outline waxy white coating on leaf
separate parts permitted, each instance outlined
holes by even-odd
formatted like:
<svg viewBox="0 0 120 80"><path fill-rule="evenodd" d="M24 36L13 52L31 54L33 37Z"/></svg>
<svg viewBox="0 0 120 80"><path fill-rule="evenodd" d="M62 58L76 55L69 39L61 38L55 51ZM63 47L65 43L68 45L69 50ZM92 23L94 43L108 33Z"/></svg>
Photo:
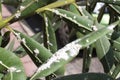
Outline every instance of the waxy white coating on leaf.
<svg viewBox="0 0 120 80"><path fill-rule="evenodd" d="M19 18L21 16L21 12L19 11L17 11L17 13L15 15L16 18Z"/></svg>
<svg viewBox="0 0 120 80"><path fill-rule="evenodd" d="M45 17L45 22L47 28L48 26L48 19L49 18Z"/></svg>
<svg viewBox="0 0 120 80"><path fill-rule="evenodd" d="M41 38L43 38L43 35L41 35Z"/></svg>
<svg viewBox="0 0 120 80"><path fill-rule="evenodd" d="M88 38L86 41L87 42L89 42Z"/></svg>
<svg viewBox="0 0 120 80"><path fill-rule="evenodd" d="M65 5L66 4L69 2L65 1Z"/></svg>
<svg viewBox="0 0 120 80"><path fill-rule="evenodd" d="M106 27L110 30L114 30L112 29L116 26L111 24L109 27Z"/></svg>
<svg viewBox="0 0 120 80"><path fill-rule="evenodd" d="M55 63L60 62L60 60L63 60L67 62L68 60L74 57L78 54L80 48L82 48L82 45L81 45L77 43L81 40L79 39L77 40L66 45L66 46L59 50L54 54L53 55L47 62L47 63L44 64L40 67L39 68L37 72L40 72L46 69L51 67L51 65Z"/></svg>
<svg viewBox="0 0 120 80"><path fill-rule="evenodd" d="M47 44L51 46L53 46L52 42L51 44L50 41L47 41Z"/></svg>
<svg viewBox="0 0 120 80"><path fill-rule="evenodd" d="M39 50L36 48L34 51L35 55L37 56L39 54Z"/></svg>
<svg viewBox="0 0 120 80"><path fill-rule="evenodd" d="M20 11L21 11L25 9L25 6L20 6Z"/></svg>
<svg viewBox="0 0 120 80"><path fill-rule="evenodd" d="M21 41L24 43L26 43L26 41L24 37Z"/></svg>
<svg viewBox="0 0 120 80"><path fill-rule="evenodd" d="M21 40L20 33L15 33L17 32L14 33L17 38Z"/></svg>
<svg viewBox="0 0 120 80"><path fill-rule="evenodd" d="M17 69L14 67L10 67L8 70L8 72L15 72Z"/></svg>
<svg viewBox="0 0 120 80"><path fill-rule="evenodd" d="M1 64L4 62L0 61L0 65Z"/></svg>
<svg viewBox="0 0 120 80"><path fill-rule="evenodd" d="M76 19L78 17L75 16L72 18Z"/></svg>
<svg viewBox="0 0 120 80"><path fill-rule="evenodd" d="M67 19L75 23L79 26L84 26L82 25L76 20L75 20L77 17L77 15L75 19L75 17L71 18L72 17L67 16L67 14L60 13L58 10L52 9L47 9L53 12L53 13L57 13L56 14L66 18Z"/></svg>
<svg viewBox="0 0 120 80"><path fill-rule="evenodd" d="M53 44L51 43L47 43L51 46L53 46Z"/></svg>
<svg viewBox="0 0 120 80"><path fill-rule="evenodd" d="M14 71L18 73L22 71L20 70L16 70L17 71Z"/></svg>
<svg viewBox="0 0 120 80"><path fill-rule="evenodd" d="M51 25L55 26L57 24L55 22Z"/></svg>
<svg viewBox="0 0 120 80"><path fill-rule="evenodd" d="M94 31L97 31L99 29L94 25L92 26L91 26Z"/></svg>

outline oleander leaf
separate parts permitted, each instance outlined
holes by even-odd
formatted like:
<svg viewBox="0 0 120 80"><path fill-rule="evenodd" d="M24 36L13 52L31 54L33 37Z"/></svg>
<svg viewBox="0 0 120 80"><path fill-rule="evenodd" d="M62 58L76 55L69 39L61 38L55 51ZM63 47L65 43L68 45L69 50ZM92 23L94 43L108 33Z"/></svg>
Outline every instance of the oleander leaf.
<svg viewBox="0 0 120 80"><path fill-rule="evenodd" d="M77 74L71 75L60 77L59 77L53 80L114 80L112 77L106 74L100 73L84 73L82 74Z"/></svg>
<svg viewBox="0 0 120 80"><path fill-rule="evenodd" d="M115 79L118 77L120 77L119 75L120 69L120 64L118 63L115 68L111 76Z"/></svg>
<svg viewBox="0 0 120 80"><path fill-rule="evenodd" d="M47 15L44 15L45 25L44 29L45 27L44 32L45 32L44 35L44 45L53 53L55 53L57 50L57 46L56 39L55 32L53 28L52 23Z"/></svg>
<svg viewBox="0 0 120 80"><path fill-rule="evenodd" d="M26 55L26 51L24 50L22 46L19 46L15 51L14 49L14 53L19 57L24 57ZM41 44L43 43L43 35L40 31L39 33L37 33L30 38L32 38L36 41Z"/></svg>
<svg viewBox="0 0 120 80"><path fill-rule="evenodd" d="M2 40L1 47L3 47L7 46L8 42L9 44L10 38L10 31L8 31L4 33Z"/></svg>
<svg viewBox="0 0 120 80"><path fill-rule="evenodd" d="M108 5L111 6L119 15L120 13L120 6L116 5Z"/></svg>
<svg viewBox="0 0 120 80"><path fill-rule="evenodd" d="M17 31L16 34L18 34L17 37L20 38L21 38L21 44L22 46L31 58L37 66L40 66L42 62L45 62L51 55L52 57L52 53L48 50L42 45L33 39L26 35Z"/></svg>
<svg viewBox="0 0 120 80"><path fill-rule="evenodd" d="M48 58L49 59L52 55L52 53L41 44L36 41L28 36L24 34L17 31L16 32L15 34L17 37L18 38L21 40L21 44L23 48L24 48L27 53L31 58L37 67L39 67L41 64L42 63L46 62ZM57 71L53 74L58 75L59 75L60 72L61 74L61 71L59 70Z"/></svg>
<svg viewBox="0 0 120 80"><path fill-rule="evenodd" d="M2 2L1 0L2 4L12 5L13 6L18 6L21 2L22 4L22 0L2 0Z"/></svg>
<svg viewBox="0 0 120 80"><path fill-rule="evenodd" d="M113 4L120 5L120 1L118 0L99 0L99 2L103 2L109 4Z"/></svg>
<svg viewBox="0 0 120 80"><path fill-rule="evenodd" d="M71 21L76 24L80 27L87 29L87 30L92 31L92 27L91 26L93 25L93 21L89 20L88 18L84 16L80 16L75 13L72 13L72 12L61 9L45 9L54 13L55 13L55 14L65 18Z"/></svg>
<svg viewBox="0 0 120 80"><path fill-rule="evenodd" d="M101 62L103 66L105 72L108 73L109 73L114 63L114 58L113 54L114 56L113 51L110 44L109 39L108 41L107 37L102 37L102 38L96 41L95 46L97 54L97 56Z"/></svg>
<svg viewBox="0 0 120 80"><path fill-rule="evenodd" d="M4 73L5 74L3 77L3 80L26 80L26 77L22 63L18 57L14 55L15 54L11 52L6 50L7 49L1 48L0 49L0 63L1 61L0 66L0 71ZM4 66L2 64L6 65L7 67L7 68ZM7 72L5 73L3 72Z"/></svg>
<svg viewBox="0 0 120 80"><path fill-rule="evenodd" d="M59 49L56 53L55 52L49 60L48 58L48 61L40 66L36 72L31 78L30 80L32 80L36 79L40 77L44 77L52 73L58 69L62 66L69 62L70 61L76 56L77 56L78 53L80 49L84 48L90 45L96 41L97 40L104 36L108 33L112 31L113 29L119 22L116 22L107 27L105 27L89 34L80 39L78 39L68 44L61 49Z"/></svg>

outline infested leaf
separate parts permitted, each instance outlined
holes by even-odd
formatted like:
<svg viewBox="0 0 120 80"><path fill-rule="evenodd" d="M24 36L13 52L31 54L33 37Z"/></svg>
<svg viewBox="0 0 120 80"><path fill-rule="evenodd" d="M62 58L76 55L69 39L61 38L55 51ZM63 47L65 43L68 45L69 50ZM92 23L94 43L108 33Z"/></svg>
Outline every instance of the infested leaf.
<svg viewBox="0 0 120 80"><path fill-rule="evenodd" d="M3 74L5 70L7 73L5 73L4 77L3 75L3 80L12 80L10 79L15 80L21 80L19 79L23 80L26 80L26 77L23 66L20 60L17 56L13 55L15 54L11 52L6 50L7 49L0 48L0 63L1 61L0 66L0 71L2 72L3 70ZM11 69L13 69L14 67L14 70L10 72L8 71ZM9 68L5 69L7 68L2 65L3 64L5 65Z"/></svg>
<svg viewBox="0 0 120 80"><path fill-rule="evenodd" d="M84 73L82 74L77 74L66 76L60 77L53 80L114 80L111 76L101 73Z"/></svg>
<svg viewBox="0 0 120 80"><path fill-rule="evenodd" d="M97 40L104 36L111 31L112 31L112 29L119 23L117 22L114 23L107 27L105 27L89 34L80 39L74 41L68 44L64 47L61 49L59 49L56 53L55 52L49 60L48 58L48 61L40 66L36 72L31 78L30 80L33 80L38 78L41 77L47 76L54 72L62 66L64 65L73 59L78 54L79 50L90 45L96 41Z"/></svg>

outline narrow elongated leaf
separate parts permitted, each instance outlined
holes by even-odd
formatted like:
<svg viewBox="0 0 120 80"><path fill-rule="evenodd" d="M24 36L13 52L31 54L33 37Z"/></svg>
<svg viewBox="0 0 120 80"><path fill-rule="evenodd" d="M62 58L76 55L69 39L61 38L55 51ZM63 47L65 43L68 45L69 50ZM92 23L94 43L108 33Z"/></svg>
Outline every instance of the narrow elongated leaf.
<svg viewBox="0 0 120 80"><path fill-rule="evenodd" d="M39 67L41 64L42 63L47 61L52 55L52 53L41 44L38 43L38 42L24 34L17 31L15 32L18 32L14 34L21 40L21 44L31 58L35 64ZM55 71L56 76L58 73L58 76L60 72L61 74L61 72L59 69L56 73Z"/></svg>
<svg viewBox="0 0 120 80"><path fill-rule="evenodd" d="M120 72L120 64L117 64L117 65L112 74L112 76L115 80L116 78ZM119 77L120 77L120 76L119 75Z"/></svg>
<svg viewBox="0 0 120 80"><path fill-rule="evenodd" d="M14 20L12 21L23 18L29 15L34 14L34 11L39 8L45 5L46 3L45 4L43 0L36 0L38 1L34 0L26 0L20 4L15 14L14 15Z"/></svg>
<svg viewBox="0 0 120 80"><path fill-rule="evenodd" d="M93 46L91 44L89 48L85 48L83 54L83 63L82 72L85 73L89 71L91 61L93 49Z"/></svg>
<svg viewBox="0 0 120 80"><path fill-rule="evenodd" d="M38 9L35 11L38 13L42 12L46 10L46 8L54 8L63 6L68 4L73 3L76 1L74 0L59 0L57 1L52 3L48 5Z"/></svg>
<svg viewBox="0 0 120 80"><path fill-rule="evenodd" d="M13 51L15 42L15 39L13 39L10 43L8 47L7 46L7 50Z"/></svg>
<svg viewBox="0 0 120 80"><path fill-rule="evenodd" d="M46 13L44 16L45 24L46 25L44 31L44 42L47 49L48 49L53 53L55 53L57 50L57 44L56 39L55 32L52 25L52 21L51 23L52 19L50 22L50 17L49 19L47 15L46 17ZM56 73L59 75L64 75L65 69L64 71L64 66L62 67L55 72ZM48 78L52 79L51 76L51 75L46 78Z"/></svg>
<svg viewBox="0 0 120 80"><path fill-rule="evenodd" d="M114 42L113 45L113 49L117 51L120 51L120 40L119 42L120 39L115 40L112 42Z"/></svg>
<svg viewBox="0 0 120 80"><path fill-rule="evenodd" d="M1 73L0 74L0 78L1 80L4 75Z"/></svg>
<svg viewBox="0 0 120 80"><path fill-rule="evenodd" d="M80 15L80 13L74 4L70 4L70 11L77 14L78 15Z"/></svg>
<svg viewBox="0 0 120 80"><path fill-rule="evenodd" d="M96 49L97 55L101 62L104 68L104 71L107 73L110 71L112 67L114 62L114 58L113 53L109 40L108 41L107 37L102 37L102 38L96 41L96 47L95 45Z"/></svg>
<svg viewBox="0 0 120 80"><path fill-rule="evenodd" d="M4 47L9 43L10 39L10 31L7 31L3 36L2 40L1 47Z"/></svg>
<svg viewBox="0 0 120 80"><path fill-rule="evenodd" d="M23 1L21 0L2 0L1 2L4 4L15 6L17 6Z"/></svg>
<svg viewBox="0 0 120 80"><path fill-rule="evenodd" d="M0 34L0 46L2 42L2 36Z"/></svg>
<svg viewBox="0 0 120 80"><path fill-rule="evenodd" d="M26 51L21 47L23 46L19 46L14 52L18 57L22 57L26 55ZM41 44L43 43L43 34L41 33L37 33L30 38L32 38L36 41Z"/></svg>
<svg viewBox="0 0 120 80"><path fill-rule="evenodd" d="M110 4L113 4L120 5L120 1L118 0L100 0L98 1Z"/></svg>
<svg viewBox="0 0 120 80"><path fill-rule="evenodd" d="M17 20L19 20L28 16L34 14L35 11L39 13L43 11L45 11L46 8L53 8L62 6L68 4L75 2L75 0L71 0L59 1L52 3L54 4L50 4L46 6L44 5L48 4L45 2L49 2L49 0L43 1L45 0L26 0L20 4L16 12L16 13L4 20L1 20L0 23L0 29L4 27L5 27L5 24L6 26L8 22L12 23L16 21ZM46 7L43 7L44 6ZM41 7L43 8L40 8ZM41 9L38 9L39 8Z"/></svg>
<svg viewBox="0 0 120 80"><path fill-rule="evenodd" d="M37 79L37 78L46 76L52 73L58 69L62 66L69 62L70 61L76 56L77 56L78 53L80 49L81 49L88 46L93 43L97 40L99 39L108 33L113 30L113 29L118 23L119 22L114 22L116 23L109 25L111 26L105 27L103 28L98 30L98 31L93 32L87 35L80 39L74 41L66 45L66 46L59 50L55 53L53 55L50 59L48 59L47 63L46 63L39 67L35 74L34 74L30 80L32 80Z"/></svg>
<svg viewBox="0 0 120 80"><path fill-rule="evenodd" d="M78 9L82 16L85 16L92 20L94 20L94 19L90 13L85 9L81 7L74 3L74 7L75 5L77 9Z"/></svg>
<svg viewBox="0 0 120 80"><path fill-rule="evenodd" d="M15 80L26 80L26 78L23 66L20 60L17 56L13 55L15 54L11 52L6 50L7 49L0 48L0 63L1 61L0 66L0 71L3 72L1 71L5 72L6 68L5 66L4 68L2 64L6 65L8 67L6 72L7 72L4 77L3 80L12 80L10 79ZM11 71L11 75L10 73Z"/></svg>
<svg viewBox="0 0 120 80"><path fill-rule="evenodd" d="M48 58L52 56L52 53L43 46L33 39L22 33L18 32L17 33L17 37L18 37L22 40L22 44L23 44L25 48L25 45L27 49L28 47L28 50L32 53L31 56L35 56L43 62L45 62ZM29 53L29 55L30 55L30 54Z"/></svg>
<svg viewBox="0 0 120 80"><path fill-rule="evenodd" d="M57 50L57 46L56 39L55 32L53 28L52 23L51 23L49 18L46 16L45 17L45 25L46 23L45 29L45 33L46 37L45 35L46 39L45 37L46 41L45 39L46 47L53 53L55 53Z"/></svg>
<svg viewBox="0 0 120 80"><path fill-rule="evenodd" d="M115 60L119 63L120 61L120 52L118 51L114 51Z"/></svg>
<svg viewBox="0 0 120 80"><path fill-rule="evenodd" d="M119 15L120 13L120 6L116 5L108 5L111 6Z"/></svg>
<svg viewBox="0 0 120 80"><path fill-rule="evenodd" d="M86 73L82 74L78 74L72 75L61 77L54 79L55 80L114 80L112 77L105 74L99 73Z"/></svg>
<svg viewBox="0 0 120 80"><path fill-rule="evenodd" d="M0 0L0 20L2 20L2 2Z"/></svg>
<svg viewBox="0 0 120 80"><path fill-rule="evenodd" d="M72 13L72 12L61 9L47 9L47 10L52 12L56 14L57 15L61 16L69 20L78 25L78 26L86 29L92 31L91 27L92 28L91 26L93 25L93 22L87 18L88 17L76 15L76 13Z"/></svg>

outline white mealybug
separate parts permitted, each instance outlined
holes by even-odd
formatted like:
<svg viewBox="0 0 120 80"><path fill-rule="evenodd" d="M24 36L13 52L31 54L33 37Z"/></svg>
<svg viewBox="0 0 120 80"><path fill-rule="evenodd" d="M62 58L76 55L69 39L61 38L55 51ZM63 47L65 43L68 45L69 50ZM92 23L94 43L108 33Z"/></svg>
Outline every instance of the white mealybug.
<svg viewBox="0 0 120 80"><path fill-rule="evenodd" d="M24 37L21 41L24 43L26 43L26 41Z"/></svg>
<svg viewBox="0 0 120 80"><path fill-rule="evenodd" d="M89 42L88 38L86 41L87 42Z"/></svg>
<svg viewBox="0 0 120 80"><path fill-rule="evenodd" d="M36 48L34 51L35 55L37 56L39 54L39 50Z"/></svg>
<svg viewBox="0 0 120 80"><path fill-rule="evenodd" d="M17 70L15 67L10 67L8 70L8 72L13 72Z"/></svg>
<svg viewBox="0 0 120 80"><path fill-rule="evenodd" d="M24 6L20 6L20 9L21 11L25 9L25 7Z"/></svg>
<svg viewBox="0 0 120 80"><path fill-rule="evenodd" d="M99 29L94 25L92 26L91 26L94 31L97 31Z"/></svg>
<svg viewBox="0 0 120 80"><path fill-rule="evenodd" d="M17 13L15 15L16 18L19 18L21 16L21 12L19 11L17 11Z"/></svg>

